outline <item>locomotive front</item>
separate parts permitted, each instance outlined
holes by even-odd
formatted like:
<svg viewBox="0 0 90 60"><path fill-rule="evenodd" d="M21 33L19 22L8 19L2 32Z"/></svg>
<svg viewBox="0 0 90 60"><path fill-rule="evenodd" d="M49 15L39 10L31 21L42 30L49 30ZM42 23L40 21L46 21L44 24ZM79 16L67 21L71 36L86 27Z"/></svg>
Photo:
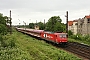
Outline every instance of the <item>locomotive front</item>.
<svg viewBox="0 0 90 60"><path fill-rule="evenodd" d="M67 34L65 33L55 33L56 37L56 43L59 44L66 44L68 40L67 38Z"/></svg>

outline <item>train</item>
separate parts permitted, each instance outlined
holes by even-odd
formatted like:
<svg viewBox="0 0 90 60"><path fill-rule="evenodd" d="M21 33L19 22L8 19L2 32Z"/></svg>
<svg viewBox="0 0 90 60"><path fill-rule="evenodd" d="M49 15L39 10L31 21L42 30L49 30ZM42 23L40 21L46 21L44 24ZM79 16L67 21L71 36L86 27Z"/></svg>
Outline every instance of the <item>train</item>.
<svg viewBox="0 0 90 60"><path fill-rule="evenodd" d="M58 32L53 32L41 30L32 29L24 28L16 28L18 32L19 31L25 33L29 35L30 35L41 38L42 39L46 39L44 40L52 42L59 45L63 44L61 45L66 45L68 41L67 34L68 33Z"/></svg>

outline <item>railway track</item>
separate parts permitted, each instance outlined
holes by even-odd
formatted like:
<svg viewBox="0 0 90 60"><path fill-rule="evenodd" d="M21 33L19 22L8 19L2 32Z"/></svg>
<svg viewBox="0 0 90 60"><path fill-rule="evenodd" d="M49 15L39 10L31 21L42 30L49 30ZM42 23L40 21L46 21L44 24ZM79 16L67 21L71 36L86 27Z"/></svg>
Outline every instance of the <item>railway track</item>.
<svg viewBox="0 0 90 60"><path fill-rule="evenodd" d="M58 48L68 51L75 54L76 55L77 55L81 58L83 58L83 60L90 60L90 46L89 46L82 44L74 42L68 42L67 47L63 47L65 48L59 46L55 44L54 46L53 43L49 43L51 44L55 47ZM35 37L29 34L22 32L23 33L29 35L34 38L39 39L41 39L39 37Z"/></svg>
<svg viewBox="0 0 90 60"><path fill-rule="evenodd" d="M67 47L63 48L61 49L63 49L70 52L75 54L79 56L84 59L89 60L90 60L90 46L89 46L82 44L74 42L68 42Z"/></svg>

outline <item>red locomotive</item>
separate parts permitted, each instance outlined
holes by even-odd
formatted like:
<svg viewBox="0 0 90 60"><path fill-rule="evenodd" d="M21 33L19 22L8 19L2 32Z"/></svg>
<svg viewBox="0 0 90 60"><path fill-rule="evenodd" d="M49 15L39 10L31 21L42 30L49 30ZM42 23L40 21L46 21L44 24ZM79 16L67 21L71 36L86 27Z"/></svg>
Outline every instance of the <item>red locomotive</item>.
<svg viewBox="0 0 90 60"><path fill-rule="evenodd" d="M67 33L57 33L49 32L42 30L29 29L19 28L15 28L19 31L33 36L39 37L48 41L49 41L59 44L66 44L67 42Z"/></svg>

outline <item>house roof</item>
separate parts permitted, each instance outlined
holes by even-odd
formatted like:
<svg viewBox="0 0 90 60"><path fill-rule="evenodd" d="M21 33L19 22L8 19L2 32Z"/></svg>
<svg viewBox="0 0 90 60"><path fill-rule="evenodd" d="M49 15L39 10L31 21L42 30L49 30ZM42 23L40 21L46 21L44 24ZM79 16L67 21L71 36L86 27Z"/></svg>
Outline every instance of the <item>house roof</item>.
<svg viewBox="0 0 90 60"><path fill-rule="evenodd" d="M90 18L90 14L89 16L85 16L86 18Z"/></svg>
<svg viewBox="0 0 90 60"><path fill-rule="evenodd" d="M69 26L72 26L73 25L73 21L68 21Z"/></svg>
<svg viewBox="0 0 90 60"><path fill-rule="evenodd" d="M73 22L78 22L78 20L73 20Z"/></svg>

